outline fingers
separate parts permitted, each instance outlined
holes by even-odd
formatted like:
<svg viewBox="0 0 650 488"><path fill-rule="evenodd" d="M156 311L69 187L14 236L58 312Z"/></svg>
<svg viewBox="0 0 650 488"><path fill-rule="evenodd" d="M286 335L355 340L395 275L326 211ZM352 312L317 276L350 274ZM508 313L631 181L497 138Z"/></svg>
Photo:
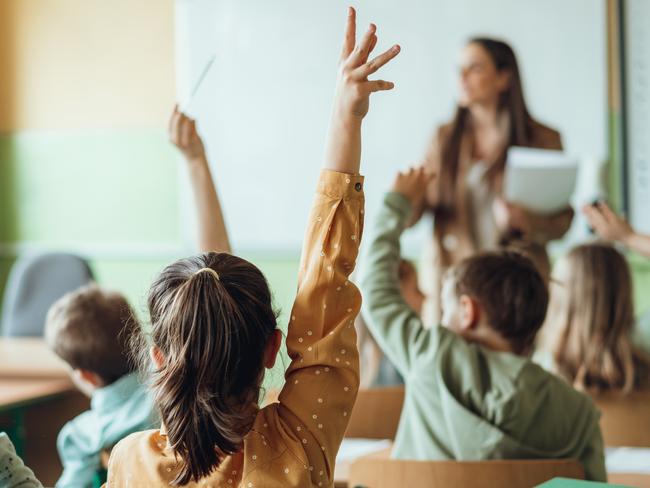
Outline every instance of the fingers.
<svg viewBox="0 0 650 488"><path fill-rule="evenodd" d="M341 55L341 60L342 62L346 60L354 50L356 38L356 12L353 7L349 7L348 12L345 35Z"/></svg>
<svg viewBox="0 0 650 488"><path fill-rule="evenodd" d="M604 202L600 202L598 206L598 209L600 212L605 218L607 220L611 222L616 222L622 220L617 214L613 212L609 206Z"/></svg>
<svg viewBox="0 0 650 488"><path fill-rule="evenodd" d="M174 124L177 119L177 116L179 112L179 106L177 102L174 106L174 109L170 117L168 127L168 133L170 137L173 130Z"/></svg>
<svg viewBox="0 0 650 488"><path fill-rule="evenodd" d="M363 83L368 92L373 93L379 91L383 91L390 90L394 88L394 83L382 80L373 80L375 81L370 81Z"/></svg>
<svg viewBox="0 0 650 488"><path fill-rule="evenodd" d="M170 141L174 142L177 138L178 129L178 125L182 114L178 110L178 105L176 105L169 122L168 134Z"/></svg>
<svg viewBox="0 0 650 488"><path fill-rule="evenodd" d="M377 42L377 38L376 34L372 37L371 42L371 43L369 47L369 54L373 52L373 51L376 46Z"/></svg>
<svg viewBox="0 0 650 488"><path fill-rule="evenodd" d="M583 208L583 212L589 223L596 231L600 233L602 229L606 224L605 218L602 214L599 209L590 205Z"/></svg>
<svg viewBox="0 0 650 488"><path fill-rule="evenodd" d="M359 79L364 79L378 70L398 55L401 49L399 45L394 45L393 47L357 68L353 72L353 76Z"/></svg>
<svg viewBox="0 0 650 488"><path fill-rule="evenodd" d="M196 130L195 121L179 111L177 105L171 117L169 127L169 140L175 145L181 147L186 147L193 139L196 135Z"/></svg>
<svg viewBox="0 0 650 488"><path fill-rule="evenodd" d="M366 62L369 54L369 49L376 31L376 26L371 23L356 48L352 52L347 61L348 66L355 68Z"/></svg>

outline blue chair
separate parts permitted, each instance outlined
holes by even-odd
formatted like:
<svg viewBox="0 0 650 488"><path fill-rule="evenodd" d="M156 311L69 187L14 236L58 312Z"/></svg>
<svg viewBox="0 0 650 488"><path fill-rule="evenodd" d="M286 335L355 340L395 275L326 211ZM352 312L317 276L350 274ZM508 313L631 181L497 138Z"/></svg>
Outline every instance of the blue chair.
<svg viewBox="0 0 650 488"><path fill-rule="evenodd" d="M64 253L44 253L21 256L13 266L8 277L3 300L1 331L4 337L42 337L44 329L45 321L48 310L53 303L65 294L93 280L93 275L87 261L75 255Z"/></svg>

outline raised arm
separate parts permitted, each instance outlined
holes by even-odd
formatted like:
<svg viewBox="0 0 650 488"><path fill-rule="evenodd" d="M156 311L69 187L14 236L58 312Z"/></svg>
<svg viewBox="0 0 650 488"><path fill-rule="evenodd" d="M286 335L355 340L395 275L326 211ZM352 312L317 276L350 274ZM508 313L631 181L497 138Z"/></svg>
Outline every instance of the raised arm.
<svg viewBox="0 0 650 488"><path fill-rule="evenodd" d="M376 28L372 25L355 48L355 11L350 9L327 145L326 160L318 185L306 232L298 282L298 291L291 314L286 343L291 362L285 376L287 381L280 394L278 410L288 432L295 437L313 468L312 477L313 485L332 486L335 457L344 434L359 385L359 361L353 322L360 309L361 296L355 285L347 280L354 269L363 229L364 198L362 177L358 175L360 160L361 121L368 111L368 99L371 92L392 87L390 83L369 81L366 77L394 57L400 51L395 46L368 63L368 57L376 42Z"/></svg>
<svg viewBox="0 0 650 488"><path fill-rule="evenodd" d="M204 145L197 131L195 121L180 112L176 106L170 120L169 129L169 139L179 149L187 163L198 219L199 231L199 247L202 252L216 251L231 253L231 248L219 200L206 155Z"/></svg>
<svg viewBox="0 0 650 488"><path fill-rule="evenodd" d="M398 174L391 192L387 193L373 228L371 242L362 267L361 282L364 298L364 316L369 329L384 352L403 375L407 375L417 356L428 349L428 344L432 337L431 333L424 328L418 315L405 300L400 289L400 236L406 227L412 211L423 198L433 176L422 168Z"/></svg>
<svg viewBox="0 0 650 488"><path fill-rule="evenodd" d="M368 58L377 43L376 25L370 24L360 42L356 45L356 11L350 7L348 16L345 36L340 59L338 80L326 146L325 169L346 173L355 174L359 172L361 152L361 123L369 109L369 95L374 92L393 89L394 83L382 80L368 80L368 76L372 75L399 53L400 47L396 45L368 62Z"/></svg>
<svg viewBox="0 0 650 488"><path fill-rule="evenodd" d="M635 231L633 227L624 219L615 214L605 202L600 202L596 204L583 207L583 212L591 226L601 239L611 241L620 242L630 249L650 258L650 236L641 234Z"/></svg>

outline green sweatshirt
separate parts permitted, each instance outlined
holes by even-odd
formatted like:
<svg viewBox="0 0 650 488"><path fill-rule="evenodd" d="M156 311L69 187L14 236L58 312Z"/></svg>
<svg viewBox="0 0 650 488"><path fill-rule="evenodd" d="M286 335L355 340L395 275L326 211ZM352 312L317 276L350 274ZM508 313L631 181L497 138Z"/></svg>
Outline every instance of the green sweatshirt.
<svg viewBox="0 0 650 488"><path fill-rule="evenodd" d="M599 414L589 397L575 390L562 380L547 372L527 358L508 353L493 351L467 341L444 327L424 328L419 317L401 298L398 279L398 265L400 258L400 238L411 211L409 201L400 194L388 193L377 217L374 232L361 273L361 287L364 299L364 317L377 342L405 379L406 396L393 453L395 458L420 460L433 459L479 460L496 459L573 458L583 463L587 480L606 480L603 443L599 425Z"/></svg>

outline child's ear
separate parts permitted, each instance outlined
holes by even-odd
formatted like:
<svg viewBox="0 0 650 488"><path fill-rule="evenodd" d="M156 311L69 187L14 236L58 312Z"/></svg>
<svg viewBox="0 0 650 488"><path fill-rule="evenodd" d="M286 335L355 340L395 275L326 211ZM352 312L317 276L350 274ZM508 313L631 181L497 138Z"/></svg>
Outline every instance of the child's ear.
<svg viewBox="0 0 650 488"><path fill-rule="evenodd" d="M459 323L461 330L468 331L475 328L479 322L480 310L479 303L468 295L461 295L459 299Z"/></svg>
<svg viewBox="0 0 650 488"><path fill-rule="evenodd" d="M160 370L165 364L165 359L163 354L161 350L156 346L152 346L150 349L150 357L152 362L157 370Z"/></svg>
<svg viewBox="0 0 650 488"><path fill-rule="evenodd" d="M83 369L73 369L71 372L71 379L77 388L88 397L92 397L94 391L106 385L99 375L91 371Z"/></svg>
<svg viewBox="0 0 650 488"><path fill-rule="evenodd" d="M266 348L264 362L264 366L268 369L272 368L275 364L278 353L282 343L282 335L279 329L275 329L272 334L267 343Z"/></svg>

